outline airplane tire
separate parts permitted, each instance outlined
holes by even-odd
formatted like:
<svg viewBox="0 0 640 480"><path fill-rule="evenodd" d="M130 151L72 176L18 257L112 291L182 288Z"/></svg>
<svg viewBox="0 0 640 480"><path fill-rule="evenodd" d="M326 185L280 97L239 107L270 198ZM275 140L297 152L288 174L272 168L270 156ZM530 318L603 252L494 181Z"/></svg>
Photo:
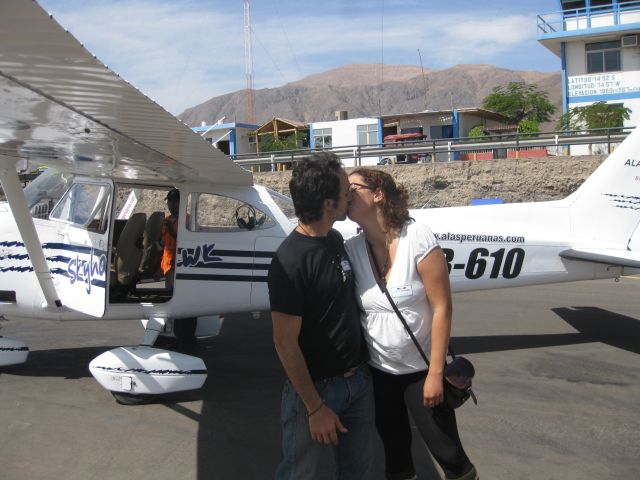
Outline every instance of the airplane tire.
<svg viewBox="0 0 640 480"><path fill-rule="evenodd" d="M189 317L191 318L174 319L174 334L177 340L171 349L184 354L191 355L193 354L197 347L197 339L195 335L197 324L197 317Z"/></svg>
<svg viewBox="0 0 640 480"><path fill-rule="evenodd" d="M159 337L154 344L154 348L164 349L177 352L182 353L189 355L193 355L197 348L198 343L196 338L188 341L181 340L177 338L169 337Z"/></svg>
<svg viewBox="0 0 640 480"><path fill-rule="evenodd" d="M133 394L122 392L117 392L111 391L112 394L118 404L129 406L142 405L152 403L156 399L157 395L149 394Z"/></svg>

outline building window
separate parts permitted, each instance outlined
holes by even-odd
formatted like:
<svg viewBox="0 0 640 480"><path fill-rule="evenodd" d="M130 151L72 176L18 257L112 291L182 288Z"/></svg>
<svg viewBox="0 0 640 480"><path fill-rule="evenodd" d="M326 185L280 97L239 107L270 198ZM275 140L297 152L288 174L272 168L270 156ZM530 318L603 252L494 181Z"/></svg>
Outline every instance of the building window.
<svg viewBox="0 0 640 480"><path fill-rule="evenodd" d="M313 134L314 138L314 145L316 149L328 149L332 148L332 128L325 128L321 129L314 130Z"/></svg>
<svg viewBox="0 0 640 480"><path fill-rule="evenodd" d="M587 64L587 73L598 73L621 70L621 51L620 40L616 41L600 42L586 44Z"/></svg>
<svg viewBox="0 0 640 480"><path fill-rule="evenodd" d="M374 145L378 144L378 124L370 124L366 125L357 125L358 145Z"/></svg>

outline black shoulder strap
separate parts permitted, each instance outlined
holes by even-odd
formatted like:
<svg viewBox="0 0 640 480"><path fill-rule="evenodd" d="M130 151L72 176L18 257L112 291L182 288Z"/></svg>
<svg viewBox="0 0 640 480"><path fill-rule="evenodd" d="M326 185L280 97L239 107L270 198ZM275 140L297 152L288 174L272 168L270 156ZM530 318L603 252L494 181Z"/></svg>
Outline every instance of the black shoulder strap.
<svg viewBox="0 0 640 480"><path fill-rule="evenodd" d="M366 243L369 256L375 268L375 273L376 281L380 289L386 296L390 304L403 325L427 366L428 369L430 363L422 347L411 330L402 314L395 303L390 294L383 279L378 266L373 255L371 247L368 241ZM448 351L452 358L456 358L450 346L448 346Z"/></svg>

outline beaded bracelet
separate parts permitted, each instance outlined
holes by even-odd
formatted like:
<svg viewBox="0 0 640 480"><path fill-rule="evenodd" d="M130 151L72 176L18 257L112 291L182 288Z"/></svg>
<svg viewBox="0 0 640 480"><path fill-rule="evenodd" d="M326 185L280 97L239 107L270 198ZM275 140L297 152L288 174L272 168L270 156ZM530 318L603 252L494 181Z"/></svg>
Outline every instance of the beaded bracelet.
<svg viewBox="0 0 640 480"><path fill-rule="evenodd" d="M319 411L324 405L324 401L322 399L321 402L318 407L307 413L307 418L311 417L313 415Z"/></svg>

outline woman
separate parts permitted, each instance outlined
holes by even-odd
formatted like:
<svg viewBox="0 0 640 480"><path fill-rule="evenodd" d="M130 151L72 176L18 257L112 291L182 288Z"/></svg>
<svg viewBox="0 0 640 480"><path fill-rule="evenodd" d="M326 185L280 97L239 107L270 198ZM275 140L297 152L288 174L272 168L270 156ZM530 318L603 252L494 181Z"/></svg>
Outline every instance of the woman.
<svg viewBox="0 0 640 480"><path fill-rule="evenodd" d="M348 217L360 225L362 232L345 243L356 277L356 289L361 303L363 328L369 348L374 384L376 408L376 425L384 445L386 461L386 475L389 480L401 480L417 478L411 455L411 435L408 410L430 452L443 469L447 479L476 479L477 475L460 442L454 411L440 406L444 397L443 374L451 324L452 306L447 265L442 252L429 228L412 220L407 209L407 194L403 186L397 186L391 176L379 170L362 168L355 171L349 176L352 198L349 205ZM417 349L376 281L382 279L412 331L429 357L431 366L428 370Z"/></svg>

